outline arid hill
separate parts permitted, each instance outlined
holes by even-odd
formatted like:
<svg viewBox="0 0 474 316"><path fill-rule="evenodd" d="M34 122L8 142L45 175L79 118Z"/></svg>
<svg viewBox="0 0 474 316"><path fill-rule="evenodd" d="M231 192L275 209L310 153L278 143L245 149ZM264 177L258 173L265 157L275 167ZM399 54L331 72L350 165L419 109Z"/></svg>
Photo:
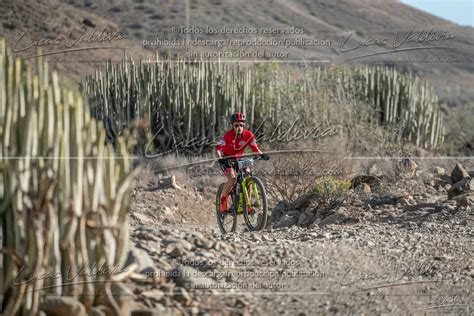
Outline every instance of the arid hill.
<svg viewBox="0 0 474 316"><path fill-rule="evenodd" d="M260 1L200 0L126 0L104 1L73 0L60 2L54 0L13 2L8 0L0 3L0 31L12 47L22 32L27 32L20 44L27 45L28 41L53 40L59 36L63 38L59 45L44 45L42 50L65 48L67 38L71 32L71 38L86 37L84 41L75 44L73 48L89 46L118 46L125 49L95 49L56 54L48 57L63 57L66 61L54 63L59 69L77 80L104 64L89 60L119 59L125 55L148 59L155 51L166 52L239 51L254 53L257 49L284 55L281 60L324 60L323 65L329 62L346 63L362 63L392 65L403 71L408 71L431 82L447 102L452 104L473 99L474 59L472 48L474 41L474 32L472 27L463 27L395 1L367 0L360 1L300 0L264 0ZM269 46L256 46L246 42L232 43L225 47L206 45L175 45L155 40L186 39L230 39L251 40L255 38L291 40ZM120 32L126 35L127 39L98 41L98 33L105 27L109 34ZM300 42L304 40L330 41L330 45L316 46ZM293 30L293 34L271 34L275 28L282 30ZM34 48L17 54L33 55ZM211 27L218 32L209 35L207 27ZM143 41L148 41L149 46L144 50ZM262 28L268 28L265 34L259 33ZM227 28L226 34L222 34L223 27ZM82 63L70 60L83 59ZM295 30L305 32L295 34Z"/></svg>

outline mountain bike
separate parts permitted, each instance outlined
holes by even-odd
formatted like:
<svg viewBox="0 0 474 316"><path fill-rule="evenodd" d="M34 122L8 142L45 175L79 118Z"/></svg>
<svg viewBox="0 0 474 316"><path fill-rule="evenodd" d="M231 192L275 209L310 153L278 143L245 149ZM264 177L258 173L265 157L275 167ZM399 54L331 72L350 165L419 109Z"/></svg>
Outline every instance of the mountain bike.
<svg viewBox="0 0 474 316"><path fill-rule="evenodd" d="M238 216L243 214L246 226L251 231L256 231L261 230L266 226L268 209L266 191L264 184L260 179L252 174L250 167L258 160L268 160L257 156L252 156L254 157L237 159L233 158L226 158L236 173L236 177L227 200L231 202L228 206L228 211L223 213L219 210L220 196L223 190L225 183L223 183L219 186L216 197L216 214L218 225L222 234L237 231Z"/></svg>

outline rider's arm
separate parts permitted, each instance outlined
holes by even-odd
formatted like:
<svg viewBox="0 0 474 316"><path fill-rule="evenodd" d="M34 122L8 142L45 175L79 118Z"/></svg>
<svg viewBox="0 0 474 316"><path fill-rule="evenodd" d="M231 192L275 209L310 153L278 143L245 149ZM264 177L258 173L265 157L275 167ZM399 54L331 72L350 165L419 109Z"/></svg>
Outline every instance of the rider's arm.
<svg viewBox="0 0 474 316"><path fill-rule="evenodd" d="M256 140L253 134L249 130L250 134L250 136L249 141L250 139L249 146L252 150L252 152L257 153L260 155L263 160L267 160L269 159L268 155L265 154L261 151L256 142Z"/></svg>
<svg viewBox="0 0 474 316"><path fill-rule="evenodd" d="M216 148L216 156L220 158L224 156L224 148L226 144L224 137L223 137L221 138L220 138L217 144L215 150Z"/></svg>
<svg viewBox="0 0 474 316"><path fill-rule="evenodd" d="M257 154L262 155L263 154L261 150L260 150L258 146L257 146L255 150L252 148L252 151L255 153L259 153Z"/></svg>
<svg viewBox="0 0 474 316"><path fill-rule="evenodd" d="M250 132L250 138L249 147L251 148L252 152L257 153L261 155L263 154L259 148L256 142L256 140L253 134L253 133Z"/></svg>

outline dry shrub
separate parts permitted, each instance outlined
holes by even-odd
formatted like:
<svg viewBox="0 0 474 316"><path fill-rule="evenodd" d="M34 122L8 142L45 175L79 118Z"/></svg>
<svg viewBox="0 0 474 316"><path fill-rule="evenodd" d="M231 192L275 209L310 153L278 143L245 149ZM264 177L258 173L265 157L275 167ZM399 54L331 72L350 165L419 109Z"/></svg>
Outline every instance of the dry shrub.
<svg viewBox="0 0 474 316"><path fill-rule="evenodd" d="M315 180L331 175L338 177L346 177L350 169L350 164L344 159L347 155L344 151L344 145L342 147L339 139L331 137L326 139L300 141L295 143L273 146L270 155L271 159L264 169L256 169L256 174L264 180L267 188L267 192L271 203L282 201L289 204L301 195L314 189Z"/></svg>
<svg viewBox="0 0 474 316"><path fill-rule="evenodd" d="M316 180L314 186L314 190L321 204L328 205L342 204L348 196L351 185L351 181L346 179L337 179L334 175L322 177Z"/></svg>
<svg viewBox="0 0 474 316"><path fill-rule="evenodd" d="M378 177L382 180L379 186L372 187L372 190L382 194L389 194L394 186L406 173L403 163L404 157L410 156L409 150L406 143L403 139L403 133L405 126L402 122L396 126L392 125L382 126L372 123L357 122L355 120L346 126L348 132L346 132L347 142L352 145L348 149L351 153L352 158L350 158L355 174L374 176ZM361 111L365 111L370 114L371 109L356 106L355 109L359 108Z"/></svg>
<svg viewBox="0 0 474 316"><path fill-rule="evenodd" d="M460 106L450 108L445 118L446 126L446 137L444 142L438 150L442 155L457 156L464 156L471 157L474 153L474 129L472 128L474 125L474 102L469 102Z"/></svg>

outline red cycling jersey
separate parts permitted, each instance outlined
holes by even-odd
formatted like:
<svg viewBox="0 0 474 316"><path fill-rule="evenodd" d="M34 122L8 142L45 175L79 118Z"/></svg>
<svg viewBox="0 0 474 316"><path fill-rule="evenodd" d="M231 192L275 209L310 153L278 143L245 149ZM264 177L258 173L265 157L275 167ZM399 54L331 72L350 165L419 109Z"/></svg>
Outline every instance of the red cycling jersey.
<svg viewBox="0 0 474 316"><path fill-rule="evenodd" d="M241 137L238 138L233 129L225 133L223 137L219 141L216 147L216 151L222 151L224 157L229 157L240 158L243 154L247 146L251 147L252 152L258 152L259 150L258 146L256 143L255 138L252 132L244 129L242 133Z"/></svg>

